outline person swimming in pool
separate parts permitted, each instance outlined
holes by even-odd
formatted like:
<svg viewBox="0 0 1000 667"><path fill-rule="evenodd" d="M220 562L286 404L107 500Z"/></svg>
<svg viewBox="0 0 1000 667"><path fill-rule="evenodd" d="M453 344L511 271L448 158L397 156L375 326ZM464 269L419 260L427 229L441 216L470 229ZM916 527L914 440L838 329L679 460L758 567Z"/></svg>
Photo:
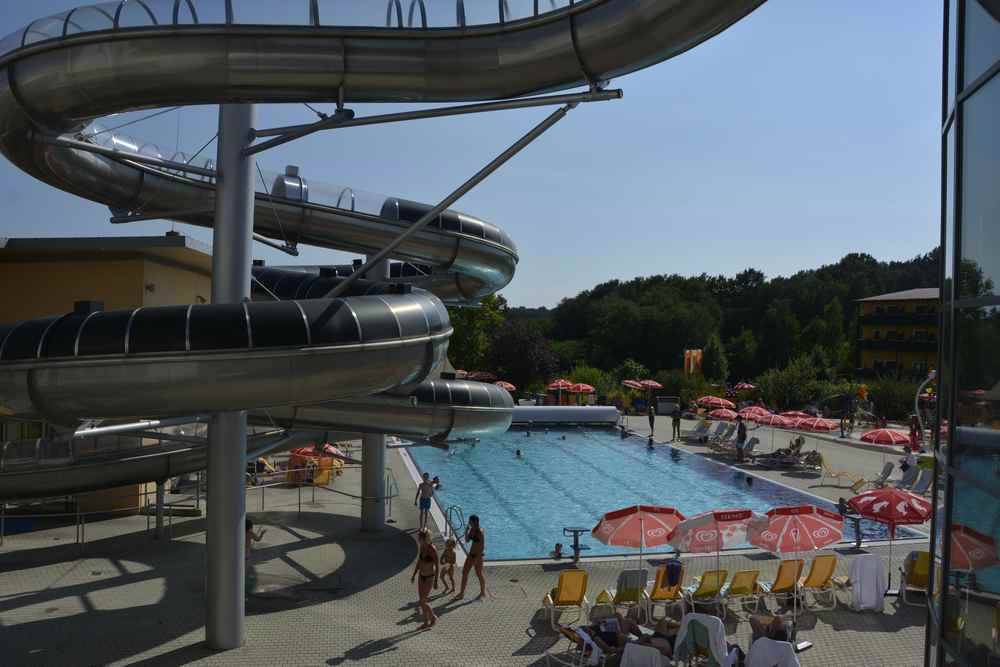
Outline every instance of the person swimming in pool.
<svg viewBox="0 0 1000 667"><path fill-rule="evenodd" d="M522 459L523 457L522 453L520 449L517 449L515 453L515 457L519 459Z"/></svg>

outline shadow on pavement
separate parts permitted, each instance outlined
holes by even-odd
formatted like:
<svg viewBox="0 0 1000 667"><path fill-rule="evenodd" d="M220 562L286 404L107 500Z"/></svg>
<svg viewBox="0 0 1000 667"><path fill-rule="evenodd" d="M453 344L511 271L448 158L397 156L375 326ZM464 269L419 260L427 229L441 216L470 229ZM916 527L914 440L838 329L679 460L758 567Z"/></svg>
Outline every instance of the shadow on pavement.
<svg viewBox="0 0 1000 667"><path fill-rule="evenodd" d="M177 526L172 541L154 542L142 533L89 542L83 555L78 544L8 553L0 556L0 572L7 576L38 576L27 571L48 564L65 562L67 572L74 572L85 559L108 559L113 572L93 571L94 581L53 586L47 578L43 589L0 598L0 618L4 624L3 664L102 665L141 654L204 627L205 544L177 539L203 530L203 521L193 521ZM270 512L253 514L254 522L293 537L284 544L267 545L254 551L248 588L254 580L264 593L247 595L246 615L266 614L320 603L360 592L391 578L410 565L417 551L412 537L390 525L376 535L361 534L359 518L325 512ZM213 653L199 641L147 660L141 664L179 665Z"/></svg>

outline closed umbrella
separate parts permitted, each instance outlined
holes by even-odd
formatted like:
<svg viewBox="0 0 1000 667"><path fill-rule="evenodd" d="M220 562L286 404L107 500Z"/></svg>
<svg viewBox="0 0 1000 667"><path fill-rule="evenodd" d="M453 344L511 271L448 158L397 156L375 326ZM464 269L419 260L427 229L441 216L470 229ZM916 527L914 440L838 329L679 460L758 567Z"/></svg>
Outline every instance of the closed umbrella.
<svg viewBox="0 0 1000 667"><path fill-rule="evenodd" d="M678 523L684 520L684 515L672 507L645 505L636 505L606 513L592 529L592 536L602 543L611 546L621 546L641 549L639 557L641 562L643 548L665 545Z"/></svg>
<svg viewBox="0 0 1000 667"><path fill-rule="evenodd" d="M512 392L516 390L516 386L511 383L501 380L497 380L499 381L494 382L495 385L509 392Z"/></svg>
<svg viewBox="0 0 1000 667"><path fill-rule="evenodd" d="M734 410L736 405L733 402L726 399L714 396L704 396L698 399L697 398L697 403L703 407L714 408L724 408Z"/></svg>
<svg viewBox="0 0 1000 667"><path fill-rule="evenodd" d="M875 444L890 445L903 445L908 444L910 440L908 434L898 431L890 429L875 429L865 432L861 437L862 441Z"/></svg>
<svg viewBox="0 0 1000 667"><path fill-rule="evenodd" d="M861 516L887 525L890 533L889 580L891 589L892 565L892 550L896 526L922 524L928 520L932 510L931 503L926 499L908 491L892 487L887 487L866 491L850 499L847 503Z"/></svg>
<svg viewBox="0 0 1000 667"><path fill-rule="evenodd" d="M707 415L712 418L729 421L735 420L738 415L735 411L723 408L719 408L711 411Z"/></svg>

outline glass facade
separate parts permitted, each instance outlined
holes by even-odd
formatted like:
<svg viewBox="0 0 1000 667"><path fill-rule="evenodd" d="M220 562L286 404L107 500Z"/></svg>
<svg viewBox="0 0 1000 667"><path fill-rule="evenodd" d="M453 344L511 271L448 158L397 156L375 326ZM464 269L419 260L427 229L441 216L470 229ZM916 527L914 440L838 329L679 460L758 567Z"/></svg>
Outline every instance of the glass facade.
<svg viewBox="0 0 1000 667"><path fill-rule="evenodd" d="M928 599L928 631L926 657L927 665L1000 665L1000 556L997 551L1000 533L1000 239L1000 0L946 0L944 9L945 29L942 105L942 291L939 384L939 431L935 447L936 481L934 499L931 590Z"/></svg>

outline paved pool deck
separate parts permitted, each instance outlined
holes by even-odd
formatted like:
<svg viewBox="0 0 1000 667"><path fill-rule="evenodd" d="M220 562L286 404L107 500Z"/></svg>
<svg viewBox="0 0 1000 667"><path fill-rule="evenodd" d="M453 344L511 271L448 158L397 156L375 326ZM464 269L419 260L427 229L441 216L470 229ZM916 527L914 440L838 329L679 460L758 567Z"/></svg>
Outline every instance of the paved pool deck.
<svg viewBox="0 0 1000 667"><path fill-rule="evenodd" d="M261 512L257 492L248 495L249 516L268 531L252 555L252 588L247 597L247 644L238 650L214 653L204 646L204 518L175 518L172 538L158 541L146 533L146 517L125 517L88 524L86 545L76 544L73 525L9 537L0 551L0 664L5 665L368 665L546 665L545 652L562 647L540 612L540 600L568 563L547 562L487 564L490 598L457 602L439 593L432 601L441 618L433 630L418 630L415 586L409 583L416 553L413 537L418 515L412 504L415 488L397 450L386 458L400 483L400 497L393 502L392 521L380 534L360 533L360 472L351 468L328 489L304 492L301 513L298 509L298 489L270 488ZM889 597L884 614L854 612L842 605L835 611L800 614L800 638L816 644L799 657L805 666L900 667L922 664L925 609L906 606ZM582 561L590 576L590 598L610 585L623 567L635 567L636 558ZM768 554L752 553L722 556L720 565L731 570L759 569L765 581L774 575L779 560ZM726 622L729 640L747 647L751 630L743 615L730 614ZM716 566L714 557L685 558L687 578ZM838 551L840 572L846 572L853 550ZM865 550L887 557L888 549L875 545ZM651 570L662 561L648 558L645 566ZM815 480L794 480L811 487ZM905 550L927 546L910 543ZM896 565L903 550L896 546Z"/></svg>

